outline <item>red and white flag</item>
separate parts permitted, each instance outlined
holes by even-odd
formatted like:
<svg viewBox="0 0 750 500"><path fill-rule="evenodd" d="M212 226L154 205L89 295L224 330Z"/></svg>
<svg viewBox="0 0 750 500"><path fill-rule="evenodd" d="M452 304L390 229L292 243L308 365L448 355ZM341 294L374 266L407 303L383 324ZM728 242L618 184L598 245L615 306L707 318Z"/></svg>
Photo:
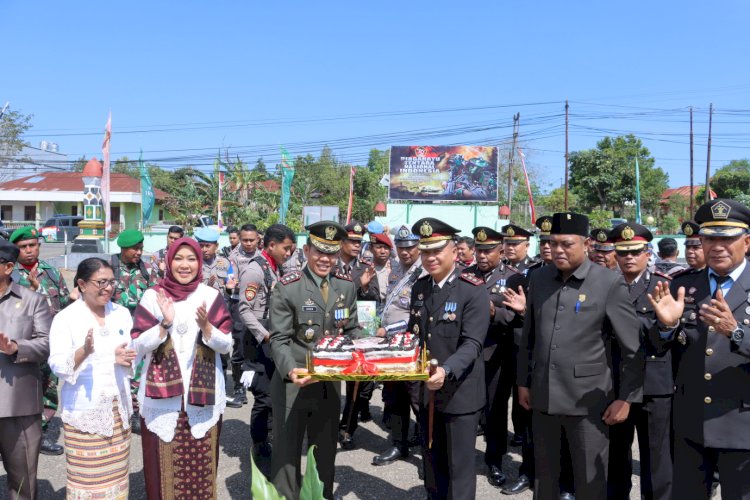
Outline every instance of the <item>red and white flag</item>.
<svg viewBox="0 0 750 500"><path fill-rule="evenodd" d="M351 222L353 202L353 191L354 183L355 169L352 165L350 168L349 197L346 224L348 224Z"/></svg>
<svg viewBox="0 0 750 500"><path fill-rule="evenodd" d="M103 159L103 172L101 184L102 196L104 212L105 234L108 239L111 228L110 205L110 153L111 131L111 111L105 128L104 140L102 145Z"/></svg>
<svg viewBox="0 0 750 500"><path fill-rule="evenodd" d="M525 181L529 198L529 202L531 215L531 221L533 224L536 220L535 208L533 198L532 191L525 163L525 156L519 146L518 150L522 165L525 178Z"/></svg>

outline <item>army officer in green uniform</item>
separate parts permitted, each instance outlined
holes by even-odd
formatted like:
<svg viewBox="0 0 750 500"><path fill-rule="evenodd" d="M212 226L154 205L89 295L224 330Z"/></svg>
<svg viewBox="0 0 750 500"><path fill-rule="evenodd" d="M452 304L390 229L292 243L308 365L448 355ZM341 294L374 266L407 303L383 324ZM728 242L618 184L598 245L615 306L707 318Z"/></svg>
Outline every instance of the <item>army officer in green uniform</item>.
<svg viewBox="0 0 750 500"><path fill-rule="evenodd" d="M309 234L304 250L308 262L302 271L283 276L274 288L271 296L270 321L269 331L271 352L276 368L271 384L274 435L271 473L274 485L289 500L299 498L302 442L306 433L309 445L314 445L319 476L324 484L324 496L333 499L334 467L340 406L340 383L317 382L307 375L307 359L316 343L325 335L339 332L349 335L359 334L355 286L349 278L335 270L341 240L347 236L346 230L337 222L321 221L307 227ZM348 319L336 321L337 310L347 310L349 315Z"/></svg>

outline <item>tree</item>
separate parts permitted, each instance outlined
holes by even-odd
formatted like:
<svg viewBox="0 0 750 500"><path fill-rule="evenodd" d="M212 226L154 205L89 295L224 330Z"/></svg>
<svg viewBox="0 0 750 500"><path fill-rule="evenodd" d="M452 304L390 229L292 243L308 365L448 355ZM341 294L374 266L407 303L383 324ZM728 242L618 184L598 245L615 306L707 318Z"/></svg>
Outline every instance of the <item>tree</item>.
<svg viewBox="0 0 750 500"><path fill-rule="evenodd" d="M747 159L733 160L726 165L717 170L710 180L710 188L715 191L718 197L735 199L742 194L750 194L750 161Z"/></svg>
<svg viewBox="0 0 750 500"><path fill-rule="evenodd" d="M85 167L85 166L88 161L85 155L83 155L73 162L72 163L70 168L71 172L75 172L79 173L82 172Z"/></svg>
<svg viewBox="0 0 750 500"><path fill-rule="evenodd" d="M265 163L262 157L260 157L256 162L256 164L253 170L260 175L262 175L264 179L268 178L269 174Z"/></svg>
<svg viewBox="0 0 750 500"><path fill-rule="evenodd" d="M597 143L597 148L572 153L570 159L570 185L583 209L590 210L594 208L608 209L620 215L628 204L632 206L635 200L635 159L638 159L640 174L641 204L644 211L653 211L657 209L661 193L667 188L668 175L660 168L654 166L655 162L647 148L643 146L641 140L631 134L614 138L605 137Z"/></svg>
<svg viewBox="0 0 750 500"><path fill-rule="evenodd" d="M13 161L21 161L29 159L18 157L18 155L27 144L22 138L25 133L31 126L31 121L32 115L25 115L18 111L14 110L6 110L0 119L0 181L10 178L13 172L11 172L8 164Z"/></svg>
<svg viewBox="0 0 750 500"><path fill-rule="evenodd" d="M541 196L537 207L537 213L542 215L565 211L565 207L564 198L565 194L564 187L559 187L552 190L549 194ZM574 193L570 192L568 194L568 211L576 211L577 199Z"/></svg>
<svg viewBox="0 0 750 500"><path fill-rule="evenodd" d="M613 216L613 212L606 210L594 210L588 214L590 228L611 228L611 220L610 220Z"/></svg>

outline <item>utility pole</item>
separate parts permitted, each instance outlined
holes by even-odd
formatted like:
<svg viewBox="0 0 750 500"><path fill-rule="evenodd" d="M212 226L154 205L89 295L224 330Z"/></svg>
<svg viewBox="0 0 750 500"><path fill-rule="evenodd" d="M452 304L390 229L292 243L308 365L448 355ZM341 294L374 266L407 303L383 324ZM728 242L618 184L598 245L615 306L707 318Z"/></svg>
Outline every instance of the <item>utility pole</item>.
<svg viewBox="0 0 750 500"><path fill-rule="evenodd" d="M513 165L515 153L516 144L518 135L518 128L520 117L520 112L513 115L513 136L511 150L509 154L508 172L508 176L507 197L509 210L511 209L512 191Z"/></svg>
<svg viewBox="0 0 750 500"><path fill-rule="evenodd" d="M694 190L694 145L693 122L693 109L691 105L690 110L690 195L689 212L691 220L694 214L694 197L695 199Z"/></svg>
<svg viewBox="0 0 750 500"><path fill-rule="evenodd" d="M710 193L710 187L709 183L710 177L710 162L711 154L712 132L712 122L713 106L711 102L709 110L709 129L708 133L707 154L706 176L705 183L705 193L704 202L708 202L711 198Z"/></svg>
<svg viewBox="0 0 750 500"><path fill-rule="evenodd" d="M566 98L565 105L565 178L564 201L564 207L565 211L568 211L568 194L569 186L568 182L569 176L569 160L568 141L569 111L569 104Z"/></svg>

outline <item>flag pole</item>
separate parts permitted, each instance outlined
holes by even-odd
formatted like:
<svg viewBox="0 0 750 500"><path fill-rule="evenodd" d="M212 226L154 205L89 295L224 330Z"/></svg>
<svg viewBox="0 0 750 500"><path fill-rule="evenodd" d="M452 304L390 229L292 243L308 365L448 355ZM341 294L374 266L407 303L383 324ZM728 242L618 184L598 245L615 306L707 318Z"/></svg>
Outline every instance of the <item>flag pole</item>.
<svg viewBox="0 0 750 500"><path fill-rule="evenodd" d="M711 102L709 112L709 128L708 132L707 153L706 177L705 182L705 190L704 201L707 202L711 200L710 189L709 180L710 182L710 162L711 154L712 132L712 122L713 106Z"/></svg>

